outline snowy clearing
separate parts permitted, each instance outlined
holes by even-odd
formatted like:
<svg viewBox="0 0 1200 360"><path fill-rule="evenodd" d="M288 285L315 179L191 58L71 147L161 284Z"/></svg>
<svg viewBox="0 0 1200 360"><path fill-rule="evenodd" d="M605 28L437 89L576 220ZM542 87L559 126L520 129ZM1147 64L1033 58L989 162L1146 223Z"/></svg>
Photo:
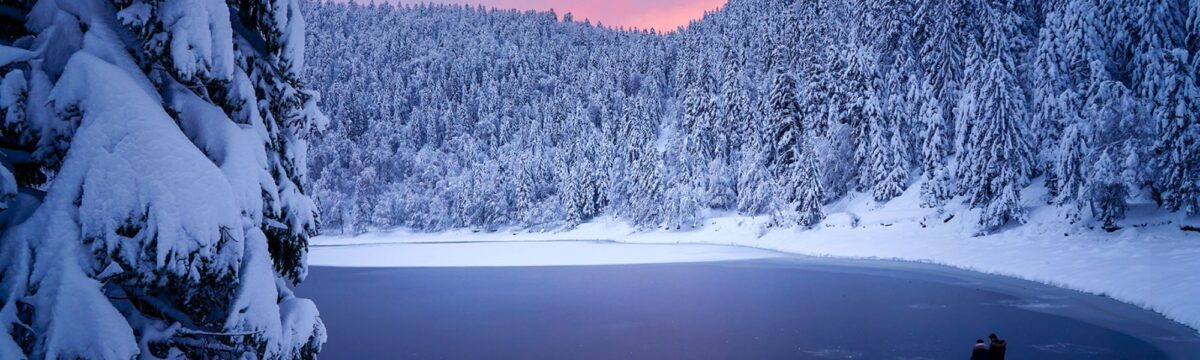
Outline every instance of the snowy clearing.
<svg viewBox="0 0 1200 360"><path fill-rule="evenodd" d="M606 255L582 245L558 247L582 252L560 251L535 241L602 239L625 243L730 245L812 256L896 260L939 264L967 270L1013 277L1109 297L1153 311L1195 329L1200 329L1200 233L1180 231L1180 216L1133 207L1126 229L1112 233L1062 223L1054 207L1036 207L1030 213L1030 223L988 236L974 237L976 214L960 209L948 212L957 216L946 222L933 211L916 206L919 186L913 186L902 196L882 206L860 197L829 206L832 214L841 214L811 230L765 228L766 219L730 215L713 217L704 227L692 231L638 230L625 223L604 218L566 230L485 232L465 230L425 233L402 230L370 233L358 236L316 237L309 261L314 265L365 266L434 266L439 263L463 266L477 260L479 267L503 262L533 264L536 257L545 265L616 263L627 261L688 261L690 251L699 251L710 260L743 254L706 249L676 252L648 246L646 254L624 254L607 262ZM354 250L336 248L329 245L406 243L507 242L522 241L509 246L483 247L478 244L467 247L394 247L395 252L372 246ZM1037 199L1036 187L1027 191L1026 198ZM857 222L833 220L846 217L857 218ZM470 253L457 254L462 249L472 249Z"/></svg>

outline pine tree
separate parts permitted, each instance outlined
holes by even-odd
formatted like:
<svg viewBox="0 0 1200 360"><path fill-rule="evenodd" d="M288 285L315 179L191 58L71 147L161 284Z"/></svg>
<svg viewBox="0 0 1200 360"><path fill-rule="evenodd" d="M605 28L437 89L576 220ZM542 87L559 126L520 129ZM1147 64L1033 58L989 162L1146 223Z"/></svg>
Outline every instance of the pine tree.
<svg viewBox="0 0 1200 360"><path fill-rule="evenodd" d="M905 152L907 147L904 143L897 120L890 116L876 117L876 124L871 127L872 145L871 159L872 169L870 173L874 176L873 183L873 196L876 201L884 202L900 195L903 191L907 182L908 170Z"/></svg>
<svg viewBox="0 0 1200 360"><path fill-rule="evenodd" d="M820 182L821 174L817 161L817 157L811 138L806 136L801 146L800 159L794 168L794 178L798 180L795 185L796 197L794 203L794 209L797 214L797 223L802 226L810 227L824 220L824 214L821 209L824 196L822 187Z"/></svg>
<svg viewBox="0 0 1200 360"><path fill-rule="evenodd" d="M1092 157L1086 163L1095 163L1097 153L1107 153L1115 160L1119 161L1120 177L1128 191L1145 187L1146 179L1145 174L1146 166L1141 165L1140 157L1148 151L1150 138L1154 129L1143 114L1138 103L1124 83L1110 79L1104 66L1096 62L1093 67L1094 71L1092 86L1088 93L1085 113L1093 129L1090 140L1096 147L1092 152Z"/></svg>
<svg viewBox="0 0 1200 360"><path fill-rule="evenodd" d="M1200 1L1191 0L1188 1L1187 36L1187 47L1193 55L1200 53ZM1195 64L1200 64L1200 62L1196 62L1196 59L1193 60ZM1200 69L1200 65L1195 67Z"/></svg>
<svg viewBox="0 0 1200 360"><path fill-rule="evenodd" d="M779 198L771 168L771 161L774 151L773 143L769 141L774 124L771 118L759 112L750 119L750 141L742 147L737 181L738 189L737 209L740 214L751 215L761 215L776 212L779 208Z"/></svg>
<svg viewBox="0 0 1200 360"><path fill-rule="evenodd" d="M716 114L712 97L700 87L691 87L686 92L683 99L684 112L681 130L686 142L686 148L698 157L697 161L705 163L709 160L717 158L718 148L718 143L713 139L716 132L714 126Z"/></svg>
<svg viewBox="0 0 1200 360"><path fill-rule="evenodd" d="M640 158L636 163L636 171L638 175L635 179L634 192L638 198L644 200L635 203L632 207L632 219L635 224L662 224L665 220L664 208L663 206L665 197L664 190L665 186L662 171L664 166L660 152L650 150L645 156Z"/></svg>
<svg viewBox="0 0 1200 360"><path fill-rule="evenodd" d="M1066 217L1073 222L1080 220L1080 215L1077 210L1083 194L1087 180L1085 170L1086 156L1090 151L1085 133L1085 127L1077 120L1074 124L1068 127L1058 150L1054 168L1060 183L1060 190L1053 202L1067 210Z"/></svg>
<svg viewBox="0 0 1200 360"><path fill-rule="evenodd" d="M858 181L855 188L861 190L873 188L875 177L871 153L872 149L873 131L887 131L874 128L880 124L880 118L884 116L877 91L875 86L880 82L874 57L870 56L868 48L860 46L851 50L847 66L842 76L844 94L846 102L840 118L842 123L848 125L851 131L850 140L853 147L853 164Z"/></svg>
<svg viewBox="0 0 1200 360"><path fill-rule="evenodd" d="M327 120L317 107L318 95L304 89L304 23L297 0L257 1L235 7L217 0L177 3L81 0L76 2L31 1L9 7L24 19L31 36L13 43L19 57L5 59L6 72L0 106L5 108L5 138L33 161L13 164L14 174L0 173L0 196L21 208L6 210L0 261L5 278L0 319L8 336L0 336L0 355L17 358L315 358L325 340L324 328L312 301L295 297L288 287L304 279L308 238L317 232L316 209L303 186L307 180L307 137L323 128ZM11 185L44 191L44 196L8 195Z"/></svg>
<svg viewBox="0 0 1200 360"><path fill-rule="evenodd" d="M857 168L853 163L853 144L850 140L852 131L848 125L834 122L829 130L828 136L824 139L818 139L816 146L820 161L820 166L822 170L822 187L826 196L826 201L832 201L845 195L857 186Z"/></svg>
<svg viewBox="0 0 1200 360"><path fill-rule="evenodd" d="M1022 120L1026 117L1020 94L1021 90L1002 60L993 60L978 75L983 77L968 82L980 86L975 91L977 97L971 107L964 112L965 120L976 124L965 147L967 161L958 165L966 176L960 178L962 191L969 192L971 206L984 209L980 219L981 233L988 233L1011 221L1024 222L1025 211L1021 204L1020 189L1028 182L1028 175L1033 163Z"/></svg>
<svg viewBox="0 0 1200 360"><path fill-rule="evenodd" d="M719 116L722 120L722 126L717 127L716 131L725 134L724 141L720 146L722 158L730 160L751 137L753 120L751 111L750 96L746 87L742 68L746 65L739 60L741 55L730 49L725 56L723 67L724 72L721 84L721 102L723 106Z"/></svg>
<svg viewBox="0 0 1200 360"><path fill-rule="evenodd" d="M1173 51L1160 51L1150 66L1156 86L1149 90L1154 102L1152 116L1157 128L1157 139L1154 145L1158 175L1155 187L1161 193L1162 205L1172 211L1184 210L1189 214L1200 214L1200 127L1196 124L1200 111L1199 94L1193 76L1188 69L1188 55L1185 50L1179 49Z"/></svg>
<svg viewBox="0 0 1200 360"><path fill-rule="evenodd" d="M957 25L962 15L963 5L961 1L953 0L921 0L917 8L918 18L928 18L928 23L917 25L925 30L925 39L920 48L921 61L926 69L925 75L929 80L933 88L933 95L940 103L948 124L953 124L954 107L957 103L962 84L965 38Z"/></svg>
<svg viewBox="0 0 1200 360"><path fill-rule="evenodd" d="M984 69L989 62L982 58L982 50L978 43L974 43L968 50L966 58L966 66L964 70L963 87L958 100L953 109L954 121L952 141L955 161L958 165L954 173L956 179L964 179L969 175L965 172L970 168L963 165L971 160L968 150L972 141L978 140L974 138L977 131L977 126L974 120L981 117L979 104L980 92L983 86L982 81L986 79Z"/></svg>
<svg viewBox="0 0 1200 360"><path fill-rule="evenodd" d="M770 165L777 176L783 176L791 166L798 161L797 149L799 145L798 141L802 135L802 129L797 116L798 106L796 95L796 82L793 76L787 71L781 68L777 68L769 97L773 135L772 142L772 153ZM785 201L792 201L792 196L785 194Z"/></svg>
<svg viewBox="0 0 1200 360"><path fill-rule="evenodd" d="M926 79L922 88L920 119L925 125L926 132L923 137L923 141L921 157L921 167L925 181L921 190L921 203L923 207L940 208L951 195L949 187L949 173L946 164L949 155L945 129L945 124L939 99L934 97L932 84Z"/></svg>
<svg viewBox="0 0 1200 360"><path fill-rule="evenodd" d="M829 55L829 46L832 40L828 35L829 21L824 17L828 14L825 3L815 3L810 5L800 6L798 16L800 23L799 45L796 49L796 76L798 83L798 114L805 133L812 132L818 137L825 135L833 118L832 106L836 103L831 96L835 91L835 75L828 65L835 57Z"/></svg>
<svg viewBox="0 0 1200 360"><path fill-rule="evenodd" d="M1090 175L1087 180L1087 192L1093 217L1102 223L1102 227L1107 231L1111 232L1121 228L1115 224L1124 218L1127 207L1126 197L1128 192L1120 176L1120 171L1118 166L1109 155L1108 151L1104 151L1097 162L1093 165Z"/></svg>
<svg viewBox="0 0 1200 360"><path fill-rule="evenodd" d="M1058 149L1059 137L1065 127L1081 116L1084 94L1091 86L1092 72L1091 65L1095 62L1104 62L1106 50L1098 32L1099 10L1091 0L1069 0L1058 5L1047 16L1046 23L1041 30L1034 66L1033 86L1035 147L1041 149ZM1046 185L1051 198L1059 196L1059 171L1055 169L1054 152L1044 152L1040 161L1044 170Z"/></svg>
<svg viewBox="0 0 1200 360"><path fill-rule="evenodd" d="M1131 76L1135 91L1138 95L1148 98L1153 98L1152 94L1161 74L1159 68L1163 51L1169 51L1186 46L1186 24L1187 10L1183 8L1182 2L1177 0L1132 0L1124 10L1128 12L1126 18L1131 29L1131 50L1133 67Z"/></svg>
<svg viewBox="0 0 1200 360"><path fill-rule="evenodd" d="M979 40L982 51L982 56L987 59L1001 59L1005 66L1009 67L1009 72L1015 72L1017 64L1014 60L1020 57L1033 46L1030 36L1027 31L1032 28L1028 16L1030 12L1025 1L1019 0L1001 0L981 2L976 3L976 21L980 21L981 30Z"/></svg>
<svg viewBox="0 0 1200 360"><path fill-rule="evenodd" d="M774 178L767 169L766 165L768 149L756 150L746 147L737 180L739 189L737 203L738 213L746 215L759 215L771 213L777 210L778 195L774 185Z"/></svg>

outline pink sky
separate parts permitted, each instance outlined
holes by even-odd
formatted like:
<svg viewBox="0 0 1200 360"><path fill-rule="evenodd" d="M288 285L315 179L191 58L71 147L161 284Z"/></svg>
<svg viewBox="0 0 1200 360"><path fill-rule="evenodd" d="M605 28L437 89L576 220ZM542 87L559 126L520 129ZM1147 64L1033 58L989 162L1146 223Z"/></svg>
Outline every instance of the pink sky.
<svg viewBox="0 0 1200 360"><path fill-rule="evenodd" d="M623 27L652 28L662 31L669 31L686 24L691 20L700 18L705 11L716 9L724 4L727 0L375 0L396 3L407 3L411 4L424 2L464 4L482 4L486 6L507 9L515 8L524 10L528 9L544 11L553 8L560 17L568 12L572 13L578 22L586 18L595 23L600 22L610 27ZM357 0L364 3L369 0Z"/></svg>

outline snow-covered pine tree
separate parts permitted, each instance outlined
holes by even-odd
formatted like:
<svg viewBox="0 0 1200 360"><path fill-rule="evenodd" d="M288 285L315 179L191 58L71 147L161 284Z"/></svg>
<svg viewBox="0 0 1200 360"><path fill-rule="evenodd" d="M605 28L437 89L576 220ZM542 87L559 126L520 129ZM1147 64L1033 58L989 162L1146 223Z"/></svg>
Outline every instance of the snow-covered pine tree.
<svg viewBox="0 0 1200 360"><path fill-rule="evenodd" d="M688 88L685 92L683 98L683 116L680 130L685 142L685 147L696 157L698 162L705 163L709 160L717 158L717 143L713 140L716 130L713 126L718 115L711 95L704 90L702 86L696 85Z"/></svg>
<svg viewBox="0 0 1200 360"><path fill-rule="evenodd" d="M795 4L782 4L774 14L775 27L771 33L771 46L772 56L768 59L767 68L782 68L790 70L797 63L800 46L799 40L802 34L800 30L802 26Z"/></svg>
<svg viewBox="0 0 1200 360"><path fill-rule="evenodd" d="M853 190L857 183L856 174L857 169L852 162L853 152L853 146L850 140L852 131L846 124L832 122L827 136L816 141L816 147L822 172L822 187L826 196L826 202L840 198Z"/></svg>
<svg viewBox="0 0 1200 360"><path fill-rule="evenodd" d="M1022 64L1014 61L1023 57L1034 45L1031 37L1036 34L1028 33L1032 29L1036 29L1032 25L1034 20L1029 17L1033 12L1034 3L1024 0L995 0L993 1L975 1L972 5L973 16L967 18L979 24L979 41L983 51L982 56L987 59L995 59L999 57L1005 57L1009 59L1005 65L1011 67L1010 72L1014 72L1013 76L1022 78L1023 73L1015 73Z"/></svg>
<svg viewBox="0 0 1200 360"><path fill-rule="evenodd" d="M882 83L876 84L884 115L894 122L898 130L893 135L904 149L901 157L895 160L904 162L906 167L914 161L907 155L918 152L919 148L909 146L917 143L914 137L921 133L924 125L916 120L919 114L919 98L920 80L924 72L915 38L914 4L909 0L899 1L887 0L878 4L883 11L875 21L880 21L885 29L875 40L879 59L879 70L883 76Z"/></svg>
<svg viewBox="0 0 1200 360"><path fill-rule="evenodd" d="M1187 7L1188 14L1187 21L1187 44L1188 48L1193 54L1200 53L1200 1L1192 0L1187 0Z"/></svg>
<svg viewBox="0 0 1200 360"><path fill-rule="evenodd" d="M692 158L701 163L696 165L703 168L704 180L702 185L704 196L702 202L705 207L717 209L731 209L735 202L735 183L732 178L732 168L729 155L731 145L730 140L732 132L731 123L719 112L717 100L714 96L699 88L692 88L685 97L685 123L690 124L687 130L687 147Z"/></svg>
<svg viewBox="0 0 1200 360"><path fill-rule="evenodd" d="M1107 231L1114 231L1120 228L1116 223L1124 218L1127 207L1126 199L1128 192L1121 178L1119 167L1109 155L1109 151L1103 151L1096 163L1092 165L1090 175L1087 180L1086 196L1089 203L1087 204L1091 209L1093 218L1100 222L1102 227Z"/></svg>
<svg viewBox="0 0 1200 360"><path fill-rule="evenodd" d="M1012 221L1024 222L1025 211L1021 203L1020 190L1028 181L1028 173L1032 165L1032 157L1023 123L1026 115L1020 87L1001 59L991 60L984 70L977 73L983 79L974 79L967 82L980 85L974 92L976 97L971 109L964 109L965 120L976 124L965 147L967 161L957 165L964 170L966 177L961 178L961 191L969 193L971 207L983 208L980 220L981 233L989 233Z"/></svg>
<svg viewBox="0 0 1200 360"><path fill-rule="evenodd" d="M774 124L773 119L765 114L769 113L766 108L770 106L760 106L758 111L752 113L749 119L747 142L742 147L738 172L738 189L737 209L740 214L751 215L760 215L772 213L778 211L779 198L771 165L774 149L772 138Z"/></svg>
<svg viewBox="0 0 1200 360"><path fill-rule="evenodd" d="M1093 77L1084 109L1084 114L1093 128L1089 142L1094 145L1091 158L1086 163L1094 163L1096 154L1106 153L1115 160L1127 193L1134 193L1146 185L1145 168L1141 163L1140 158L1150 147L1149 141L1154 128L1148 124L1148 118L1142 114L1136 101L1124 83L1110 79L1107 67L1097 61L1093 63Z"/></svg>
<svg viewBox="0 0 1200 360"><path fill-rule="evenodd" d="M1083 198L1088 175L1085 162L1091 150L1088 143L1088 135L1090 127L1083 125L1080 119L1076 119L1066 130L1058 149L1054 167L1055 175L1059 180L1059 191L1053 202L1065 211L1064 215L1070 222L1078 222L1081 218L1079 205Z"/></svg>
<svg viewBox="0 0 1200 360"><path fill-rule="evenodd" d="M829 56L829 44L831 39L825 34L828 29L828 21L823 17L825 13L824 4L813 4L801 7L799 16L802 25L800 42L805 45L797 49L798 67L797 71L799 111L798 115L806 133L811 131L816 138L826 136L831 121L835 121L833 108L837 102L833 99L836 89L835 78L837 74L828 67L835 56Z"/></svg>
<svg viewBox="0 0 1200 360"><path fill-rule="evenodd" d="M922 185L921 192L921 207L940 208L952 195L950 188L948 167L945 162L949 161L948 141L946 137L945 123L940 100L934 96L932 84L927 79L923 82L919 120L924 123L926 131L923 137L923 141L921 157L921 168L925 181Z"/></svg>
<svg viewBox="0 0 1200 360"><path fill-rule="evenodd" d="M857 177L856 190L873 189L875 177L873 171L875 170L871 155L874 137L873 132L882 131L876 128L884 115L876 87L880 82L875 58L868 47L861 45L849 49L847 66L842 75L842 81L846 103L839 117L841 122L851 128L850 141L853 148L853 165Z"/></svg>
<svg viewBox="0 0 1200 360"><path fill-rule="evenodd" d="M774 185L774 178L766 168L767 149L756 151L746 150L747 154L743 158L737 180L739 189L737 204L738 213L746 215L762 215L776 211L776 205L779 199Z"/></svg>
<svg viewBox="0 0 1200 360"><path fill-rule="evenodd" d="M927 22L917 24L924 41L919 44L919 56L925 68L925 76L933 86L933 95L939 102L947 122L947 135L954 134L953 129L949 127L953 122L954 108L957 104L962 85L963 63L965 52L965 40L959 24L963 16L964 4L959 0L919 0L916 11L918 19L928 19Z"/></svg>
<svg viewBox="0 0 1200 360"><path fill-rule="evenodd" d="M660 205L663 198L662 156L656 147L660 118L660 105L659 84L652 77L643 83L634 101L635 117L637 121L634 125L629 147L630 177L629 203L623 207L635 224L649 224L658 225L663 221Z"/></svg>
<svg viewBox="0 0 1200 360"><path fill-rule="evenodd" d="M903 33L889 35L894 43L884 50L890 53L891 62L884 83L880 88L886 99L886 109L872 132L874 148L872 154L875 180L873 191L876 201L887 201L903 192L907 185L910 161L910 142L914 133L920 134L924 124L914 120L919 116L920 86L919 76L922 72L916 61L915 51L912 47L911 32L912 25L906 19L892 19L892 28L904 29ZM911 11L906 4L895 4L893 11L897 11L908 18Z"/></svg>
<svg viewBox="0 0 1200 360"><path fill-rule="evenodd" d="M1059 3L1046 16L1045 24L1041 30L1036 52L1032 78L1033 96L1034 146L1040 149L1059 149L1058 140L1064 128L1072 124L1080 116L1083 105L1083 94L1089 89L1092 76L1091 66L1094 61L1104 63L1106 56L1105 47L1098 32L1099 11L1093 0L1070 0ZM1040 162L1045 176L1045 183L1052 200L1059 195L1059 171L1055 169L1055 151L1041 152Z"/></svg>
<svg viewBox="0 0 1200 360"><path fill-rule="evenodd" d="M693 228L699 225L703 205L700 194L703 190L702 178L696 173L687 169L687 167L677 167L676 163L666 160L677 160L680 154L676 153L671 157L664 157L664 167L676 169L667 172L667 183L672 185L664 190L664 201L661 205L664 225L669 229L676 229Z"/></svg>
<svg viewBox="0 0 1200 360"><path fill-rule="evenodd" d="M1145 98L1153 98L1152 93L1157 91L1151 88L1157 86L1161 73L1162 52L1184 47L1186 40L1186 21L1188 14L1182 1L1176 0L1130 0L1122 10L1126 13L1123 17L1128 23L1131 40L1127 46L1133 46L1129 51L1132 56L1132 70L1130 75L1136 94Z"/></svg>
<svg viewBox="0 0 1200 360"><path fill-rule="evenodd" d="M1188 54L1184 49L1158 51L1148 65L1148 75L1154 85L1146 89L1153 102L1152 118L1156 125L1157 133L1154 149L1157 174L1155 189L1159 192L1163 206L1173 211L1184 210L1189 214L1200 214L1200 127L1197 123L1197 118L1200 114L1200 95L1193 75L1189 69Z"/></svg>
<svg viewBox="0 0 1200 360"><path fill-rule="evenodd" d="M982 86L983 74L987 61L982 58L982 49L976 41L968 48L966 57L963 80L963 87L959 94L958 102L953 106L953 130L952 141L956 167L954 171L955 179L966 179L968 167L964 166L971 159L968 150L969 144L977 139L972 138L977 133L976 124L972 120L979 118L978 110L979 92ZM960 192L966 190L959 187Z"/></svg>
<svg viewBox="0 0 1200 360"><path fill-rule="evenodd" d="M237 123L253 122L252 107L256 107L265 126L267 137L267 165L276 189L265 192L262 225L273 257L275 269L295 284L302 280L306 274L305 261L309 237L317 235L317 206L304 194L307 183L307 151L309 134L326 126L328 120L316 108L318 94L304 89L303 80L305 64L305 21L301 14L300 0L237 0L231 14L239 19L235 26L235 63L243 64L245 77L235 75L233 85L240 89L230 92L221 104ZM256 102L250 94L264 94Z"/></svg>
<svg viewBox="0 0 1200 360"><path fill-rule="evenodd" d="M873 196L876 201L884 202L900 195L906 187L908 176L908 165L906 153L907 147L904 141L898 121L893 116L884 115L875 118L875 124L871 126L871 169L870 173L873 177Z"/></svg>
<svg viewBox="0 0 1200 360"><path fill-rule="evenodd" d="M784 176L799 159L797 153L800 139L803 135L803 130L798 117L799 104L797 98L796 81L788 69L777 67L774 72L774 79L772 83L768 101L770 110L771 131L773 135L771 141L772 150L770 167L776 176ZM785 202L792 202L794 194L783 194ZM792 179L782 179L786 183L790 183Z"/></svg>
<svg viewBox="0 0 1200 360"><path fill-rule="evenodd" d="M0 258L3 269L0 321L7 330L0 338L0 358L13 358L313 358L326 338L313 302L295 297L286 284L304 279L307 238L317 231L315 208L303 190L307 168L305 138L325 123L316 107L317 95L302 88L304 29L297 0L259 1L234 8L222 1L161 2L80 0L68 1L43 0L18 3L7 9L22 13L29 35L0 45L1 52L19 54L4 60L5 135L34 161L13 163L18 186L29 186L8 202Z"/></svg>
<svg viewBox="0 0 1200 360"><path fill-rule="evenodd" d="M732 159L751 138L753 120L750 96L743 73L745 65L741 60L741 55L732 48L726 52L723 62L723 75L721 81L721 101L722 107L718 116L722 119L721 123L725 125L714 130L725 134L725 143L721 145L723 159Z"/></svg>
<svg viewBox="0 0 1200 360"><path fill-rule="evenodd" d="M596 132L587 109L580 104L568 117L567 124L571 128L569 132L575 136L563 157L564 163L559 166L562 171L558 178L564 183L562 194L566 211L566 222L572 226L588 220L599 214L603 208L605 201L601 196L603 192L597 172L596 160L600 137ZM504 208L481 209L481 216L494 216L506 213ZM485 181L480 181L477 185L488 188L494 188L497 181L492 178ZM485 199L490 196L478 197L471 197ZM488 223L484 221L479 224Z"/></svg>
<svg viewBox="0 0 1200 360"><path fill-rule="evenodd" d="M799 152L800 157L794 167L795 191L796 197L793 203L793 208L796 212L797 225L808 227L818 224L825 218L822 209L824 196L821 184L821 171L818 165L818 155L815 151L811 132L802 139Z"/></svg>
<svg viewBox="0 0 1200 360"><path fill-rule="evenodd" d="M706 177L702 175L705 169L707 154L704 149L707 144L699 140L700 134L694 134L695 124L703 120L707 113L707 95L698 88L692 87L684 98L691 98L684 107L682 117L672 125L676 135L669 140L663 155L663 171L665 183L671 185L664 189L662 212L665 226L671 229L691 228L697 226L705 203L708 197L705 187Z"/></svg>

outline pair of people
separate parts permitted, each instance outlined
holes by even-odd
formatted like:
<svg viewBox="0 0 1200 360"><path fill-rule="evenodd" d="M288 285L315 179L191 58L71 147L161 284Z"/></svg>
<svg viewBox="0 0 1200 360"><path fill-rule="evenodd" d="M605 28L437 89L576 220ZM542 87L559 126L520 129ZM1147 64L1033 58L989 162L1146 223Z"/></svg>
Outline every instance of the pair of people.
<svg viewBox="0 0 1200 360"><path fill-rule="evenodd" d="M1006 342L993 333L988 336L991 344L984 344L983 339L978 339L975 344L973 350L970 360L1004 360L1006 351Z"/></svg>

